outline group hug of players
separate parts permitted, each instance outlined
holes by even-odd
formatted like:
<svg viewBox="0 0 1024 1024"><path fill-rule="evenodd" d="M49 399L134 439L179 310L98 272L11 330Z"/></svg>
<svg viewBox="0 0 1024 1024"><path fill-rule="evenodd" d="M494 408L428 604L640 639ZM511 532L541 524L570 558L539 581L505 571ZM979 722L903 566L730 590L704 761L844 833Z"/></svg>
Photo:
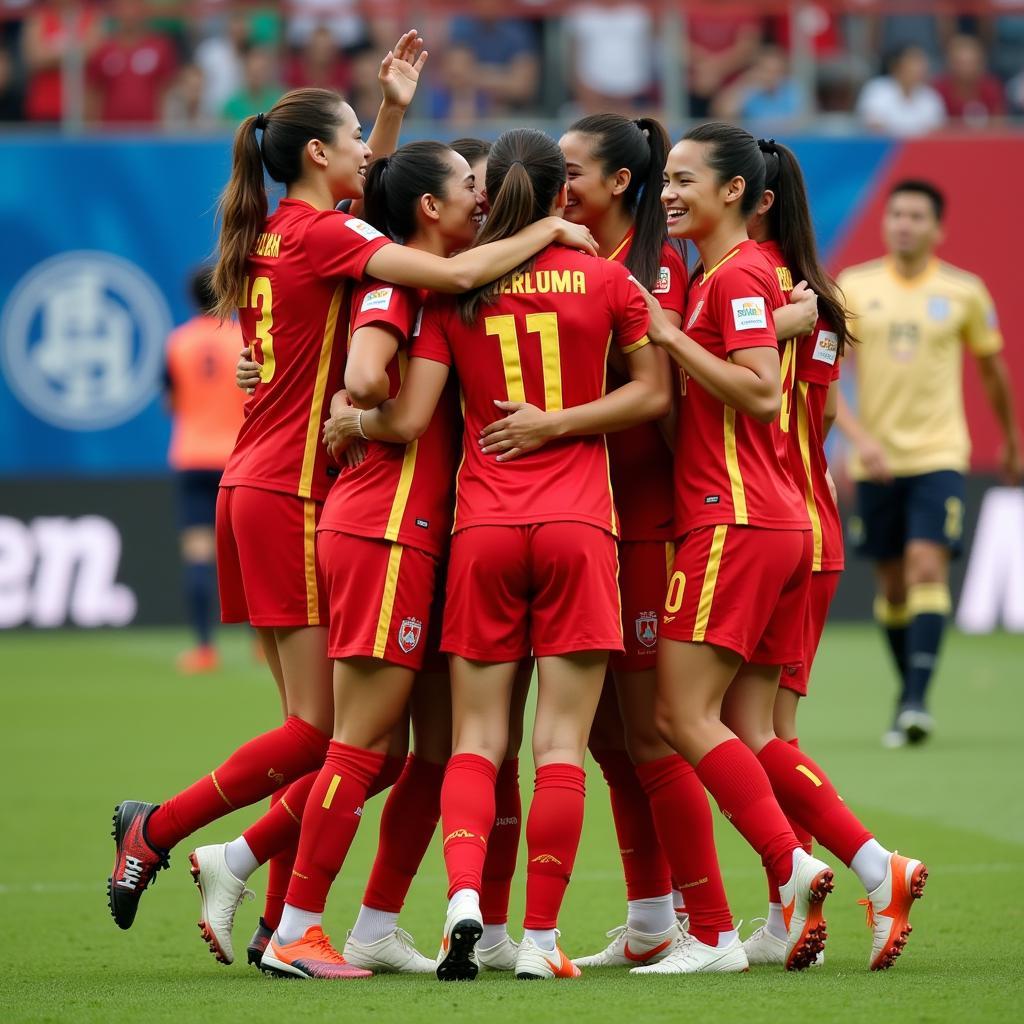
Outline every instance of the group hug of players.
<svg viewBox="0 0 1024 1024"><path fill-rule="evenodd" d="M486 144L419 142L394 147L426 53L411 31L381 65L385 100L368 146L350 106L328 90L297 89L237 129L214 280L220 314L237 317L254 362L253 394L218 494L216 534L223 619L256 627L281 694L285 723L238 748L224 763L160 805L126 800L115 811L110 910L121 929L132 926L142 894L184 838L231 811L271 797L270 810L231 843L200 847L188 856L202 899L201 933L218 961L233 962L232 923L255 869L269 863L266 906L247 958L269 973L311 979L362 978L379 971L434 973L441 980L472 980L482 968L530 979L579 977L581 967L622 965L638 975L744 971L758 963L799 970L822 963L833 868L810 853L812 840L852 870L866 890L872 970L891 966L907 942L909 913L928 876L923 863L886 850L840 798L823 768L797 745L796 715L843 561L842 533L823 450L848 331L841 295L818 263L802 174L790 150L725 123L701 124L673 147L657 121L606 114L580 119L559 139L517 128ZM558 945L557 919L581 837L587 747L607 779L627 888L627 919L601 953L571 961ZM721 879L706 789L763 861L770 891L767 923L741 942ZM328 891L347 857L366 799L388 788L376 858L356 923L339 953L320 926ZM422 955L399 925L399 911L440 819L450 898L437 958ZM537 770L526 826L526 911L521 942L506 930L520 835L519 751L527 689L535 667L538 684L533 749ZM264 174L287 189L269 216ZM696 247L696 270L688 272L684 244Z"/></svg>

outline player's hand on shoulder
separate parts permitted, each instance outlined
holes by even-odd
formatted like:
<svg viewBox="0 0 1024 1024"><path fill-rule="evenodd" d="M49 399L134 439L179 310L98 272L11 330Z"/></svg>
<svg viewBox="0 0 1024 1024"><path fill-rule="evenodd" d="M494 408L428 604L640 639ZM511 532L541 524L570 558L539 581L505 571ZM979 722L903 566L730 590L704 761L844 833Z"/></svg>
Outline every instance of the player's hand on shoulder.
<svg viewBox="0 0 1024 1024"><path fill-rule="evenodd" d="M597 244L589 229L582 225L573 223L557 217L552 217L555 229L555 235L554 242L570 248L586 251L591 255L597 256L599 252Z"/></svg>
<svg viewBox="0 0 1024 1024"><path fill-rule="evenodd" d="M807 282L802 280L791 291L789 302L802 312L803 319L800 324L799 336L810 334L813 330L818 318L818 295L811 290Z"/></svg>
<svg viewBox="0 0 1024 1024"><path fill-rule="evenodd" d="M251 348L247 346L241 350L236 367L236 386L248 394L253 394L260 379L260 365L251 358Z"/></svg>
<svg viewBox="0 0 1024 1024"><path fill-rule="evenodd" d="M662 345L668 343L677 330L667 317L664 309L655 297L634 278L630 278L640 291L648 308L649 319L647 333L648 338L653 344Z"/></svg>
<svg viewBox="0 0 1024 1024"><path fill-rule="evenodd" d="M498 410L506 413L505 417L491 423L480 432L479 443L483 454L496 456L498 462L507 462L525 453L538 448L557 436L557 422L554 414L542 410L528 403L501 401L496 400L494 404Z"/></svg>

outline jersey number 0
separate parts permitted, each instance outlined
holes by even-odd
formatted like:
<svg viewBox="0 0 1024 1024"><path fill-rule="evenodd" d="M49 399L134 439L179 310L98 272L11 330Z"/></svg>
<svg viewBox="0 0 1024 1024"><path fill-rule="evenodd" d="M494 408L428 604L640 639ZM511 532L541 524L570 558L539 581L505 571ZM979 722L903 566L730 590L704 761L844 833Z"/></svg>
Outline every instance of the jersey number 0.
<svg viewBox="0 0 1024 1024"><path fill-rule="evenodd" d="M525 318L527 333L539 335L545 396L543 409L550 411L562 409L562 388L557 314L553 312L529 313ZM508 401L526 403L526 398L516 321L514 315L497 315L484 318L486 335L498 337L507 391Z"/></svg>

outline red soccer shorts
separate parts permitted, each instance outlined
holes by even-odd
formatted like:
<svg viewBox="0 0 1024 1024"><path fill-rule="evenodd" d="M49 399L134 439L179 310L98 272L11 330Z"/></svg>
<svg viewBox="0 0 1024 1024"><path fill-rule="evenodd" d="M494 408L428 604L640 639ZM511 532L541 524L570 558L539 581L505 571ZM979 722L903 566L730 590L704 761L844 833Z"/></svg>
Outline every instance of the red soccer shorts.
<svg viewBox="0 0 1024 1024"><path fill-rule="evenodd" d="M658 630L668 582L674 568L675 546L672 541L635 541L620 543L619 554L620 566L619 579L622 613L622 629L625 652L611 654L610 665L613 671L629 673L655 669Z"/></svg>
<svg viewBox="0 0 1024 1024"><path fill-rule="evenodd" d="M419 549L383 540L365 538L328 530L317 532L317 556L330 604L330 626L327 655L331 658L370 657L419 671L424 663L438 565L436 559Z"/></svg>
<svg viewBox="0 0 1024 1024"><path fill-rule="evenodd" d="M586 651L622 651L622 640L617 571L617 545L614 536L594 526L577 522L549 522L523 526L478 526L458 531L452 539L441 650L467 658L491 663L517 661L533 652L539 657Z"/></svg>
<svg viewBox="0 0 1024 1024"><path fill-rule="evenodd" d="M216 509L216 538L218 582L222 621L226 623L247 621L255 627L290 627L326 625L327 611L322 580L318 574L315 552L315 529L323 504L283 493L245 486L220 487Z"/></svg>
<svg viewBox="0 0 1024 1024"><path fill-rule="evenodd" d="M747 526L723 525L694 529L680 543L665 599L661 637L684 642L705 642L731 649L748 662L781 666L799 660L803 650L802 629L811 574L813 543L811 531L773 530Z"/></svg>
<svg viewBox="0 0 1024 1024"><path fill-rule="evenodd" d="M822 571L812 573L803 625L803 652L800 661L784 665L779 685L796 693L802 697L807 695L810 672L821 640L831 604L839 582L841 571Z"/></svg>

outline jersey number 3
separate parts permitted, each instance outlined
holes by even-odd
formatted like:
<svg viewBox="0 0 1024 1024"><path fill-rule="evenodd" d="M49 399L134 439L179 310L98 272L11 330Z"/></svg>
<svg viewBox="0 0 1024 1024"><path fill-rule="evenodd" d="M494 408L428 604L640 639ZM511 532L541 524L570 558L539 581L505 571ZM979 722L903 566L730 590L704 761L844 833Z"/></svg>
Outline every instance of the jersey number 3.
<svg viewBox="0 0 1024 1024"><path fill-rule="evenodd" d="M273 329L274 323L272 307L273 299L270 279L265 276L254 277L250 290L247 277L243 287L240 308L250 308L255 311L254 328L256 337L252 343L253 353L252 359L260 364L260 383L268 383L274 376L276 369L276 361L274 352Z"/></svg>
<svg viewBox="0 0 1024 1024"><path fill-rule="evenodd" d="M562 388L557 314L553 312L528 313L525 318L527 333L539 335L545 396L543 409L550 411L562 409ZM514 315L497 315L484 318L486 335L498 337L507 390L508 401L526 403L526 398L516 321Z"/></svg>

